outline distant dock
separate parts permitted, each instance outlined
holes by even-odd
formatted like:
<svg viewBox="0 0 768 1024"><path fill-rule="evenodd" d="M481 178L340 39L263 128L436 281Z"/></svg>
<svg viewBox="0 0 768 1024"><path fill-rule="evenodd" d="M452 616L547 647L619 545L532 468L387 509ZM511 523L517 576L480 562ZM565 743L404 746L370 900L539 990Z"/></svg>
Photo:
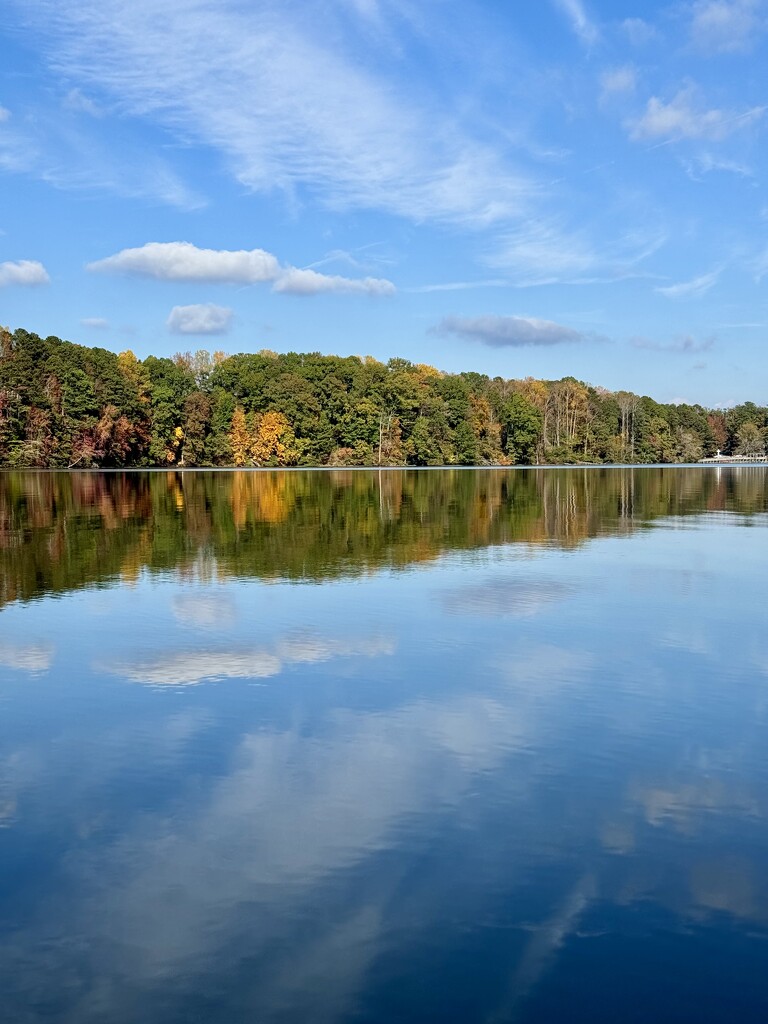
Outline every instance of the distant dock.
<svg viewBox="0 0 768 1024"><path fill-rule="evenodd" d="M716 456L704 458L699 460L699 464L715 464L719 465L736 464L743 464L768 463L768 455L722 455L718 452Z"/></svg>

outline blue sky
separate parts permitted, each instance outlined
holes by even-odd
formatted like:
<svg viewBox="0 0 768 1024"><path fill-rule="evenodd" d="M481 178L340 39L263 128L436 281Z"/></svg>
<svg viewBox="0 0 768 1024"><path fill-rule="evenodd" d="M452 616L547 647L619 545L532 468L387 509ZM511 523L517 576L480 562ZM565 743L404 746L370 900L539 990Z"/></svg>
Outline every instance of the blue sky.
<svg viewBox="0 0 768 1024"><path fill-rule="evenodd" d="M763 177L768 147L768 0L685 0L670 3L566 0L198 0L0 0L0 322L140 356L204 347L232 352L270 349L404 357L452 371L474 369L507 377L572 375L605 387L721 406L743 400L768 401L768 362L762 357L768 326L768 194Z"/></svg>

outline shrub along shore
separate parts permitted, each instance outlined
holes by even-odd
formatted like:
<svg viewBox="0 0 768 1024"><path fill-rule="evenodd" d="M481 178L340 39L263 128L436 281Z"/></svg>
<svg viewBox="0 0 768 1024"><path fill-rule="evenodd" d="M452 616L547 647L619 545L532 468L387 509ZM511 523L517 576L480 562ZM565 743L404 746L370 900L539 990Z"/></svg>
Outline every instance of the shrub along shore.
<svg viewBox="0 0 768 1024"><path fill-rule="evenodd" d="M474 372L453 374L395 357L386 363L367 357L271 352L230 355L200 351L139 360L131 351L114 352L0 327L0 466L50 468L206 466L392 466L690 462L715 453L756 455L766 453L768 409L748 402L727 410L710 410L699 405L663 404L627 391L612 392L568 377L555 381L493 378Z"/></svg>

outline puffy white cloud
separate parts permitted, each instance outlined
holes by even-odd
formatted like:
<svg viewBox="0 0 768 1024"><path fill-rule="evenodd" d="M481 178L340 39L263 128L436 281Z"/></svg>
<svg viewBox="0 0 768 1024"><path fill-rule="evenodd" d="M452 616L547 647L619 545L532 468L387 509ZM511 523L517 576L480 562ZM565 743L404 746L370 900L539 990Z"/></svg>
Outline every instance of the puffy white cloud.
<svg viewBox="0 0 768 1024"><path fill-rule="evenodd" d="M215 335L227 333L231 327L233 312L230 308L218 306L211 303L173 307L166 322L171 333L191 335Z"/></svg>
<svg viewBox="0 0 768 1024"><path fill-rule="evenodd" d="M10 111L6 108L0 105L0 123L6 122L10 119L11 115Z"/></svg>
<svg viewBox="0 0 768 1024"><path fill-rule="evenodd" d="M273 291L288 294L307 296L327 293L344 294L365 294L375 296L389 296L394 294L396 289L392 282L385 279L369 277L361 279L352 279L337 275L325 275L309 269L288 268L282 273L273 286Z"/></svg>
<svg viewBox="0 0 768 1024"><path fill-rule="evenodd" d="M43 264L37 261L25 260L0 262L0 287L13 285L24 286L36 286L50 283L50 278Z"/></svg>
<svg viewBox="0 0 768 1024"><path fill-rule="evenodd" d="M584 341L587 336L580 332L552 321L526 317L493 315L489 314L473 317L447 316L433 329L435 333L453 335L493 347L546 347L560 344Z"/></svg>
<svg viewBox="0 0 768 1024"><path fill-rule="evenodd" d="M644 114L631 125L631 137L636 140L664 139L670 141L677 139L723 139L734 131L759 119L766 110L765 106L755 107L741 113L720 109L698 110L696 103L696 89L692 86L686 86L667 104L654 95L648 102Z"/></svg>
<svg viewBox="0 0 768 1024"><path fill-rule="evenodd" d="M185 241L172 242L150 242L141 247L124 249L116 254L88 264L88 270L123 273L129 275L171 281L250 284L274 280L280 274L280 266L275 256L261 249L232 251L226 250L203 249Z"/></svg>
<svg viewBox="0 0 768 1024"><path fill-rule="evenodd" d="M304 269L281 265L276 256L262 249L232 251L199 248L188 241L150 242L140 247L125 249L111 256L88 264L89 271L110 272L167 281L200 282L226 284L255 284L273 282L273 290L279 293L308 296L327 293L344 294L393 295L396 287L386 279L369 277L358 279L323 274L310 268ZM218 330L188 330L181 333L218 333Z"/></svg>
<svg viewBox="0 0 768 1024"><path fill-rule="evenodd" d="M750 49L757 35L766 25L766 6L763 0L700 0L693 5L690 29L692 41L698 48L711 52L736 52Z"/></svg>

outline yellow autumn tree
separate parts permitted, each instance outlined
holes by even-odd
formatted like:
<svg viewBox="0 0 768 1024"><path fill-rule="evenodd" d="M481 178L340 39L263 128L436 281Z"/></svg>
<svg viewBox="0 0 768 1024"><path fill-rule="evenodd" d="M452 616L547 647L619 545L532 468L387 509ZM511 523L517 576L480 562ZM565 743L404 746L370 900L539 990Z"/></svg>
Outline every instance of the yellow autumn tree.
<svg viewBox="0 0 768 1024"><path fill-rule="evenodd" d="M248 429L245 413L241 406L237 406L233 414L229 437L234 462L236 466L242 466L251 461L251 449L253 440Z"/></svg>
<svg viewBox="0 0 768 1024"><path fill-rule="evenodd" d="M282 413L275 411L268 411L257 417L254 434L251 442L250 451L251 456L256 465L289 465L296 461L295 436L288 420Z"/></svg>

